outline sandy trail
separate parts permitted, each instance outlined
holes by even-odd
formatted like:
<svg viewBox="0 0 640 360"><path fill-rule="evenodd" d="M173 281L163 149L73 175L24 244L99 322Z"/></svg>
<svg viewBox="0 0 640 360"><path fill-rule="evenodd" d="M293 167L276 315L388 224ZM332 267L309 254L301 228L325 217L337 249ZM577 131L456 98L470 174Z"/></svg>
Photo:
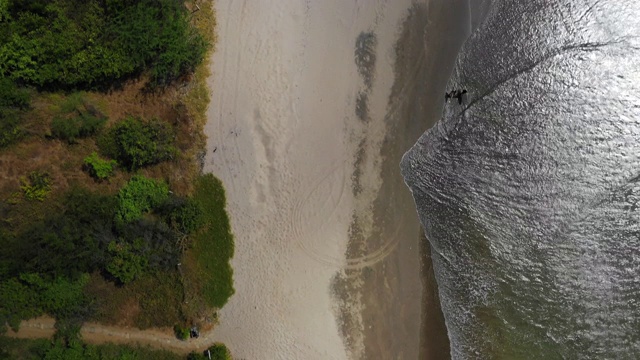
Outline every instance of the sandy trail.
<svg viewBox="0 0 640 360"><path fill-rule="evenodd" d="M204 333L197 339L191 339L187 341L178 340L171 329L155 329L142 330L135 328L131 328L105 325L96 323L86 323L82 325L81 334L83 341L93 344L98 344L111 343L149 346L153 348L168 350L177 353L187 354L193 351L203 351L214 343L212 339L214 336L212 332ZM28 339L37 338L52 338L55 332L55 319L47 316L44 316L24 321L23 321L18 332L8 330L7 335L11 337Z"/></svg>
<svg viewBox="0 0 640 360"><path fill-rule="evenodd" d="M366 235L376 230L372 207L382 182L380 149L388 128L384 119L393 81L394 45L411 4L411 0L345 1L242 1L220 0L215 3L219 23L217 51L213 54L211 83L212 96L207 127L208 145L205 169L219 176L227 189L228 207L236 240L236 253L233 260L236 294L220 313L221 324L215 329L215 339L226 343L239 359L333 359L360 358L364 356L363 323L361 319L362 301L358 296L338 302L331 282L346 269L357 270L376 264L392 253L396 245L393 236L346 259L346 253L355 214L359 216L359 231ZM340 334L344 327L339 316L345 309L352 313L346 345ZM366 121L356 109L366 94Z"/></svg>

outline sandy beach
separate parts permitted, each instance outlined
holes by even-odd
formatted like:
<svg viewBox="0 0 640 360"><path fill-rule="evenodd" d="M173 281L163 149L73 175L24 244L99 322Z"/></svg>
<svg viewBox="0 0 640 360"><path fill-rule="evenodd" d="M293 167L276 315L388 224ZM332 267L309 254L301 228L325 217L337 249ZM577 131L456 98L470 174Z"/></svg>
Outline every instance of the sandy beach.
<svg viewBox="0 0 640 360"><path fill-rule="evenodd" d="M218 20L218 44L212 60L212 99L208 114L206 172L212 172L224 182L237 249L233 261L236 294L222 310L214 338L227 344L238 359L417 359L421 350L421 314L429 313L440 346L429 358L447 358L446 332L436 303L424 310L420 254L420 229L413 201L398 171L400 157L435 120L447 74L443 75L442 60L452 63L460 38L441 37L437 45L447 56L435 56L424 49L429 28L437 30L449 23L452 15L442 3L430 11L426 3L408 1L216 1ZM433 298L434 280L426 288ZM437 81L428 81L435 73Z"/></svg>

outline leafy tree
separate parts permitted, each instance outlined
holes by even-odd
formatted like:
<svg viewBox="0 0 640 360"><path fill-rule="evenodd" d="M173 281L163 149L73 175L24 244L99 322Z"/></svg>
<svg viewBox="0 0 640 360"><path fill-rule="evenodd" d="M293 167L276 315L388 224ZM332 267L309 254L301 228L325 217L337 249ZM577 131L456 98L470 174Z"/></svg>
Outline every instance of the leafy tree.
<svg viewBox="0 0 640 360"><path fill-rule="evenodd" d="M117 159L118 163L131 170L158 163L173 158L177 151L173 145L175 135L169 124L156 120L146 122L134 117L129 117L115 126L98 142L102 152L113 158Z"/></svg>
<svg viewBox="0 0 640 360"><path fill-rule="evenodd" d="M85 167L91 176L98 180L104 180L110 177L113 173L115 167L117 163L115 160L102 160L95 151L89 156L84 159Z"/></svg>
<svg viewBox="0 0 640 360"><path fill-rule="evenodd" d="M120 191L118 195L118 209L116 213L116 221L127 223L138 219L146 212L163 203L169 197L169 189L167 185L164 181L151 179L145 177L141 175L137 175L132 177L129 181Z"/></svg>
<svg viewBox="0 0 640 360"><path fill-rule="evenodd" d="M148 264L147 259L135 253L141 245L139 240L132 245L127 243L112 241L107 248L111 256L111 261L106 265L106 270L123 284L129 283L144 273Z"/></svg>
<svg viewBox="0 0 640 360"><path fill-rule="evenodd" d="M82 291L88 280L88 275L84 275L73 281L63 277L57 277L50 280L38 274L32 273L23 273L19 277L9 279L0 283L0 323L8 322L12 328L17 329L21 320L37 316L43 313L47 313L61 319L68 318L87 302Z"/></svg>
<svg viewBox="0 0 640 360"><path fill-rule="evenodd" d="M121 0L55 0L51 1L33 0L28 1L20 0L10 1L0 0L0 20L4 24L0 29L0 76L40 86L91 87L141 73L148 69L154 84L164 84L191 69L203 59L207 46L203 38L189 23L189 14L182 2L173 0L143 0L134 2Z"/></svg>
<svg viewBox="0 0 640 360"><path fill-rule="evenodd" d="M9 11L9 4L10 6L9 0L0 0L0 22L8 20L10 16Z"/></svg>
<svg viewBox="0 0 640 360"><path fill-rule="evenodd" d="M85 349L80 342L76 341L71 341L68 345L61 341L54 341L52 345L43 355L42 360L83 360L87 359L85 353Z"/></svg>
<svg viewBox="0 0 640 360"><path fill-rule="evenodd" d="M0 78L0 108L10 107L23 110L28 108L30 103L30 98L29 93L26 89L17 87L14 82L7 78ZM2 2L7 0L0 0L0 10L2 6Z"/></svg>
<svg viewBox="0 0 640 360"><path fill-rule="evenodd" d="M40 275L32 273L20 274L20 280L38 294L37 299L39 307L45 312L59 318L66 318L73 312L75 308L82 305L85 300L82 290L89 280L89 276L84 274L75 280L70 280L64 277L56 277L51 280L46 279Z"/></svg>
<svg viewBox="0 0 640 360"><path fill-rule="evenodd" d="M108 243L118 238L113 233L113 221L117 205L117 199L113 196L97 194L80 188L72 188L62 200L63 208L55 214L51 214L41 221L34 222L28 227L17 234L15 240L9 238L3 243L4 247L0 255L0 263L6 266L5 274L15 276L21 272L26 271L54 276L65 276L71 278L76 278L84 272L91 272L104 266L107 256L106 252Z"/></svg>
<svg viewBox="0 0 640 360"><path fill-rule="evenodd" d="M152 80L155 84L164 85L181 75L194 69L204 58L208 45L204 39L189 23L189 14L181 2L166 0L143 0L136 3L129 3L122 1L113 1L111 8L116 9L114 19L107 25L107 33L117 39L118 46L132 59L135 64L143 64L150 69Z"/></svg>
<svg viewBox="0 0 640 360"><path fill-rule="evenodd" d="M136 253L144 257L148 260L149 268L155 270L162 270L175 269L180 257L180 253L177 244L177 239L176 235L165 223L154 218L143 218L139 220L125 225L120 228L118 232L123 240L130 243L137 243Z"/></svg>
<svg viewBox="0 0 640 360"><path fill-rule="evenodd" d="M39 300L39 295L36 290L28 286L16 278L11 278L0 283L0 324L8 323L13 330L18 330L21 320L27 319L41 315L44 311L40 305ZM3 324L0 328L4 328Z"/></svg>

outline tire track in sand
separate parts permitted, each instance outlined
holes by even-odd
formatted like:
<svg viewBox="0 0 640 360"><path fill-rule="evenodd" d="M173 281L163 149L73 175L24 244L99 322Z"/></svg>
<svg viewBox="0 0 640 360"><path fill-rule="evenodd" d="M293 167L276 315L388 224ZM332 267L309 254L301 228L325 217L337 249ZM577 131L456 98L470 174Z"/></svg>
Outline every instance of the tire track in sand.
<svg viewBox="0 0 640 360"><path fill-rule="evenodd" d="M288 226L292 231L295 243L307 256L320 263L330 266L338 266L345 269L354 270L374 265L385 258L393 251L399 240L398 235L403 225L398 224L388 238L384 241L382 245L359 256L346 259L342 256L333 256L328 253L322 235L330 226L332 219L345 200L352 192L346 179L346 174L351 165L348 161L337 161L332 167L320 173L313 185L308 188L306 193L301 193L295 196L295 202L291 209L290 223ZM308 218L315 215L324 217L315 227L310 228Z"/></svg>

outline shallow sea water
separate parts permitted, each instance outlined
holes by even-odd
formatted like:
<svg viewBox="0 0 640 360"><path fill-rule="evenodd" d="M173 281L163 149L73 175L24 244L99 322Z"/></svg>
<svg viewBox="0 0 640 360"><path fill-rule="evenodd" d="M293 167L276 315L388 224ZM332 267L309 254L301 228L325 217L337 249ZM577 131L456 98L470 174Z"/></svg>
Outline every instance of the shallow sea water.
<svg viewBox="0 0 640 360"><path fill-rule="evenodd" d="M483 24L478 27L463 46L447 89L465 88L468 92L463 104L448 103L438 124L425 133L405 156L401 165L405 180L413 193L420 217L432 247L434 265L454 359L640 359L640 2L628 0L588 1L555 0L493 1Z"/></svg>

